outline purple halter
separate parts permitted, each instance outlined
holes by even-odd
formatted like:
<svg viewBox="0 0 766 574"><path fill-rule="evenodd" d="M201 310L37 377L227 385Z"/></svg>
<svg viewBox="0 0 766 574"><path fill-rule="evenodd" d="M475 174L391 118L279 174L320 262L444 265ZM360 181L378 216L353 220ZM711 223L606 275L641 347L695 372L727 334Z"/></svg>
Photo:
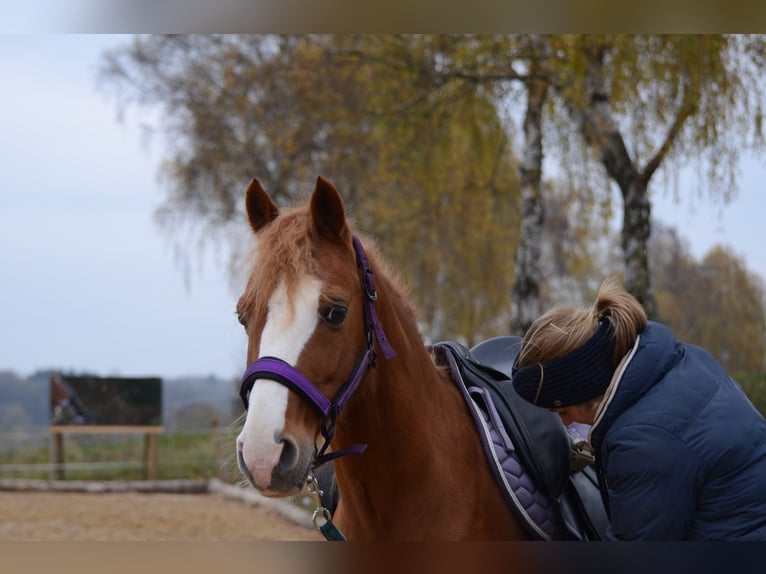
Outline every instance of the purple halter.
<svg viewBox="0 0 766 574"><path fill-rule="evenodd" d="M375 367L376 360L373 333L385 358L390 359L397 355L388 341L377 316L375 304L377 297L374 276L365 253L358 238L353 236L353 244L362 282L365 329L367 340L366 348L362 350L352 372L332 399L326 398L309 379L294 367L277 357L261 357L248 366L242 378L240 396L246 409L249 405L249 394L256 380L264 378L280 383L297 393L313 407L321 415L321 432L325 441L315 457L315 465L317 466L346 454L359 454L365 450L366 445L356 444L329 454L324 454L333 437L336 420L359 385L366 371Z"/></svg>

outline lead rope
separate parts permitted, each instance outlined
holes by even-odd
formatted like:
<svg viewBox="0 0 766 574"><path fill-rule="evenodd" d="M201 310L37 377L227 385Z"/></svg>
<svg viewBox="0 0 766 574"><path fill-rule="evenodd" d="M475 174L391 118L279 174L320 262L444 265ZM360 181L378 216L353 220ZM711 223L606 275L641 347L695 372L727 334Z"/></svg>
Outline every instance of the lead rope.
<svg viewBox="0 0 766 574"><path fill-rule="evenodd" d="M345 536L332 521L332 515L330 511L323 506L321 498L323 493L313 472L310 472L307 478L307 492L315 498L316 502L316 508L313 513L312 520L315 526L324 536L327 541L346 541Z"/></svg>

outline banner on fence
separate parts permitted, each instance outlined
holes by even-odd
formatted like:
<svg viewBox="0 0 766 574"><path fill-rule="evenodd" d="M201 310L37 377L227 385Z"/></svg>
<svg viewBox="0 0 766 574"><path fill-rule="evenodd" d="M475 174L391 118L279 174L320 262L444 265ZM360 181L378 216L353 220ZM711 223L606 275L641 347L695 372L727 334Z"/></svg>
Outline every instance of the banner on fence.
<svg viewBox="0 0 766 574"><path fill-rule="evenodd" d="M133 378L78 376L62 376L55 374L50 377L50 426L87 425L110 426L138 426L145 427L162 425L162 381L158 378Z"/></svg>

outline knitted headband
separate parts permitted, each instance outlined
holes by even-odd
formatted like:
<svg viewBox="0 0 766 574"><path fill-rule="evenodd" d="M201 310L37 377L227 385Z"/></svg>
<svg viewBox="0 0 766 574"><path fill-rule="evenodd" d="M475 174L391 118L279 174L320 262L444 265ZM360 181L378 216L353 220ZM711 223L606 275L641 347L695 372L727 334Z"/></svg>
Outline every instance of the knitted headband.
<svg viewBox="0 0 766 574"><path fill-rule="evenodd" d="M539 363L519 368L517 359L512 370L512 382L517 393L528 402L549 409L579 404L597 397L605 392L610 382L615 369L613 364L614 342L614 333L611 319L602 319L596 332L586 343L564 355L543 363Z"/></svg>

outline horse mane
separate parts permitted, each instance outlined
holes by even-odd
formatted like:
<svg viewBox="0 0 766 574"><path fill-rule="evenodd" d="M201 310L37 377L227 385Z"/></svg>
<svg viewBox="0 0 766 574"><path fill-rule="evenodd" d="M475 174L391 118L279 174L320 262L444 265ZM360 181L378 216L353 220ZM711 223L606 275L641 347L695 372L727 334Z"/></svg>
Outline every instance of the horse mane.
<svg viewBox="0 0 766 574"><path fill-rule="evenodd" d="M310 208L304 206L283 209L278 217L256 234L255 244L249 255L250 269L264 269L262 273L250 273L241 301L241 311L247 314L256 313L260 316L266 311L269 298L280 282L284 279L288 297L291 302L300 277L308 276L318 277L320 270L313 252L320 239L314 228ZM347 220L351 233L359 237L363 244L372 268L376 270L376 280L383 274L393 302L411 319L414 329L419 333L416 311L410 300L410 291L399 271L389 264L381 254L374 239L356 231L353 221Z"/></svg>

